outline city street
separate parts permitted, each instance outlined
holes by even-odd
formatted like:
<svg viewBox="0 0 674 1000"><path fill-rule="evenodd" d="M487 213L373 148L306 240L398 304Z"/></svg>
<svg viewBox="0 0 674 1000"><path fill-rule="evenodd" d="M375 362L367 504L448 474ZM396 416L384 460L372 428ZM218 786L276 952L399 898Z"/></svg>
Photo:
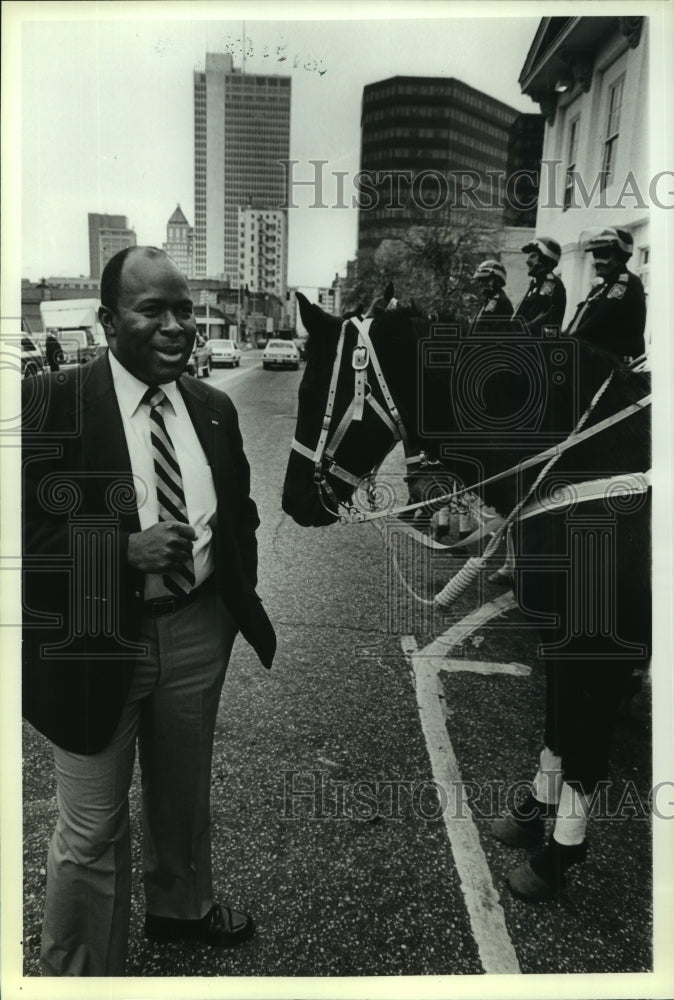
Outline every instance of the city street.
<svg viewBox="0 0 674 1000"><path fill-rule="evenodd" d="M536 638L504 589L485 581L467 591L447 614L433 609L414 597L431 598L461 566L461 559L396 539L394 560L384 524L301 529L281 509L281 488L294 429L299 371L262 371L259 351L244 351L240 368L214 370L208 382L228 392L237 406L259 512L260 591L280 642L273 670L265 672L246 643L237 639L224 689L215 740L212 787L213 855L216 897L255 916L257 936L234 952L150 944L143 936L138 772L132 790L134 883L129 976L429 976L495 973L578 973L647 972L652 964L650 773L649 690L637 695L620 720L608 799L609 818L590 820L590 854L582 868L572 870L565 898L530 906L510 896L504 877L527 857L489 837L490 820L505 810L508 790L534 775L542 742L543 675L536 658ZM25 975L39 975L39 944L48 842L56 815L52 766L47 741L24 727ZM379 479L405 501L402 454L394 451Z"/></svg>

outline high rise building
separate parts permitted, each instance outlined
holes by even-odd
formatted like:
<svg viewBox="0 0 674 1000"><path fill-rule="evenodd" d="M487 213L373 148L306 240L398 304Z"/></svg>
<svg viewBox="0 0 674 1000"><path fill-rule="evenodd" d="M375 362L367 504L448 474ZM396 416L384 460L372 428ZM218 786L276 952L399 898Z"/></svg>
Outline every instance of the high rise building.
<svg viewBox="0 0 674 1000"><path fill-rule="evenodd" d="M471 194L485 209L482 217L498 224L503 217L495 193L496 175L506 173L510 127L519 114L515 109L453 78L435 77L394 77L364 87L361 118L361 169L373 178L372 193L362 192L359 213L358 251L374 250L383 239L400 237L423 210L462 208L471 204Z"/></svg>
<svg viewBox="0 0 674 1000"><path fill-rule="evenodd" d="M545 120L542 114L523 113L517 116L511 127L508 146L507 175L514 183L510 184L506 192L504 215L504 224L516 227L535 227Z"/></svg>
<svg viewBox="0 0 674 1000"><path fill-rule="evenodd" d="M136 233L128 227L128 220L126 216L89 213L88 218L89 249L90 265L90 278L99 279L106 264L111 257L119 251L128 247L137 245Z"/></svg>
<svg viewBox="0 0 674 1000"><path fill-rule="evenodd" d="M173 260L187 278L194 278L194 229L189 224L179 204L176 209L168 220L166 241L162 248Z"/></svg>
<svg viewBox="0 0 674 1000"><path fill-rule="evenodd" d="M239 272L239 281L241 285L257 292L272 292L280 297L284 297L287 271L287 216L285 210L278 209L258 208L252 206L239 207L237 213Z"/></svg>
<svg viewBox="0 0 674 1000"><path fill-rule="evenodd" d="M317 289L316 298L317 303L325 312L336 316L340 314L342 301L342 288L344 279L337 273L330 287L321 287Z"/></svg>
<svg viewBox="0 0 674 1000"><path fill-rule="evenodd" d="M288 76L246 74L235 68L230 54L207 53L205 71L194 72L195 148L195 276L200 277L219 277L236 287L246 283L245 273L250 270L249 242L244 250L240 242L241 225L240 210L253 206L276 213L285 202L285 169L278 161L289 159L291 80ZM280 288L286 287L286 252L280 255L281 274L277 283Z"/></svg>

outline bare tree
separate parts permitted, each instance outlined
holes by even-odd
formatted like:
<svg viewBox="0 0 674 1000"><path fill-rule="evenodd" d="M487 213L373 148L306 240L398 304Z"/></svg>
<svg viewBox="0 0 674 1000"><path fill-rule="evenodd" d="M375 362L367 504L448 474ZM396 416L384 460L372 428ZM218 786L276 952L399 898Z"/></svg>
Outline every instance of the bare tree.
<svg viewBox="0 0 674 1000"><path fill-rule="evenodd" d="M467 321L475 312L475 291L472 276L478 263L486 257L499 255L500 231L485 219L465 211L450 218L448 213L418 213L403 238L383 240L375 252L358 254L355 278L344 286L343 299L345 311L367 304L380 294L389 281L393 281L396 297L403 302L413 300L424 312L459 322Z"/></svg>

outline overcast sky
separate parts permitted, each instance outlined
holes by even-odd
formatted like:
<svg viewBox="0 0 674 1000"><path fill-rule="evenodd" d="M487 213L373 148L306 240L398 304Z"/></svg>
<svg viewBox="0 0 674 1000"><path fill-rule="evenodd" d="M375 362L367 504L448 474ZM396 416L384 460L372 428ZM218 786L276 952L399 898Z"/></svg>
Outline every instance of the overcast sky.
<svg viewBox="0 0 674 1000"><path fill-rule="evenodd" d="M504 16L510 8L522 10L525 5L455 3L445 4L386 5L387 14L408 14L404 20L371 17L383 9L365 4L348 8L369 20L326 20L312 15L338 13L340 8L311 4L246 6L247 19L218 20L222 11L237 10L233 4L152 5L157 17L148 19L146 4L21 4L24 16L37 10L37 20L23 20L21 41L22 237L21 276L36 280L43 276L89 274L87 212L125 214L140 243L162 244L166 237L166 222L178 203L194 225L193 132L193 69L204 67L206 52L232 51L239 67L245 26L247 73L282 73L292 77L290 157L299 161L297 177L314 176L307 160L328 160L324 173L327 203L336 191L331 171L356 172L359 166L360 108L363 85L395 75L455 77L524 112L540 110L521 92L517 81L540 18ZM289 284L306 286L328 284L356 251L357 215L356 209L310 209L311 190L298 187L295 201L301 206L289 212ZM305 20L259 20L260 9L267 18L289 10ZM495 10L500 16L473 16Z"/></svg>

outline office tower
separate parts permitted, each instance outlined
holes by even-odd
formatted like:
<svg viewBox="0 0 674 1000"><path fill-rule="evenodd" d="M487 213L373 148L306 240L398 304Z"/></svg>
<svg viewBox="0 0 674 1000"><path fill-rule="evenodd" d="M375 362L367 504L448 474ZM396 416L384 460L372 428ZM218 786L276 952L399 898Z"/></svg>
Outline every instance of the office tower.
<svg viewBox="0 0 674 1000"><path fill-rule="evenodd" d="M485 206L479 218L492 225L503 220L494 192L495 174L506 172L510 127L519 114L516 110L453 78L435 77L396 77L364 87L361 120L361 171L384 173L373 185L377 195L367 199L373 204L359 208L358 251L374 251L382 239L402 237L417 218L419 210L432 212L471 206L470 194L461 192L473 187L474 200Z"/></svg>
<svg viewBox="0 0 674 1000"><path fill-rule="evenodd" d="M247 287L251 291L273 293L283 298L285 289L285 277L287 273L287 216L285 210L272 210L262 207L251 206L238 208L237 215L239 262L239 280L242 286Z"/></svg>
<svg viewBox="0 0 674 1000"><path fill-rule="evenodd" d="M517 116L510 129L507 160L507 176L511 180L506 192L504 215L504 225L519 227L535 227L545 120L542 114L523 113Z"/></svg>
<svg viewBox="0 0 674 1000"><path fill-rule="evenodd" d="M179 204L168 221L166 241L162 248L175 262L187 278L194 278L194 229L189 224Z"/></svg>
<svg viewBox="0 0 674 1000"><path fill-rule="evenodd" d="M278 162L289 158L291 82L289 77L274 75L251 75L234 68L231 54L207 53L205 71L194 72L195 144L195 276L221 278L236 287L246 283L245 274L250 268L250 241L244 251L240 244L241 225L240 210L252 208L276 213L285 202L285 168ZM286 250L278 256L282 271L275 283L283 290L286 285Z"/></svg>
<svg viewBox="0 0 674 1000"><path fill-rule="evenodd" d="M119 251L128 247L137 245L136 235L134 231L128 228L128 220L126 216L89 213L88 218L90 273L91 278L99 279L107 261Z"/></svg>

